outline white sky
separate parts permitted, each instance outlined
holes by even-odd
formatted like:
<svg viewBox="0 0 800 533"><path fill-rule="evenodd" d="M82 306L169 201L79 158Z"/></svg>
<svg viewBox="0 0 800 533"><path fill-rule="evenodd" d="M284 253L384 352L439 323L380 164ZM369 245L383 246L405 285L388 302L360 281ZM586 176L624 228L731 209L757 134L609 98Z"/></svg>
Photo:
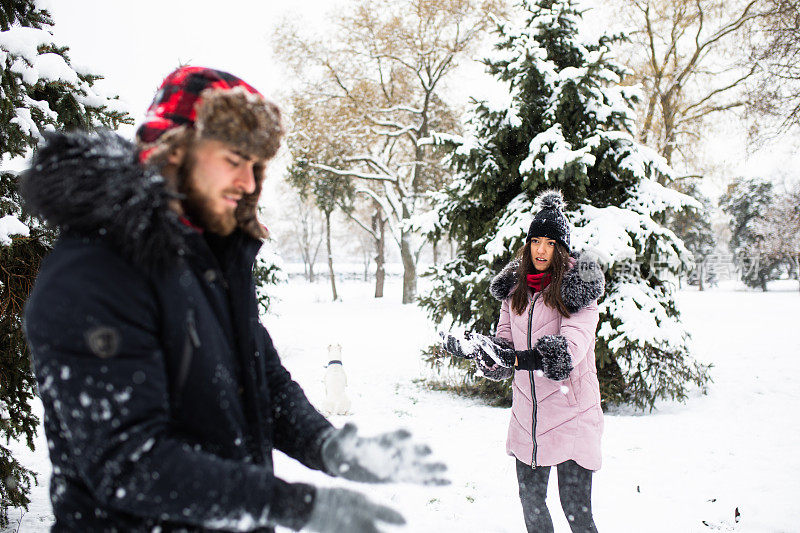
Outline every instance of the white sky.
<svg viewBox="0 0 800 533"><path fill-rule="evenodd" d="M285 76L272 57L270 40L275 25L287 16L298 17L303 26L322 29L329 23L331 14L349 0L307 0L297 3L268 1L230 0L212 3L184 0L139 0L134 3L103 0L39 0L50 9L55 22L54 33L60 42L70 47L71 59L75 65L86 65L106 78L98 88L119 96L138 124L162 78L183 62L231 71L267 95L277 99L286 91ZM745 141L734 123L710 133L709 156L718 162L718 179L709 180L707 193L715 197L729 177L742 174L769 176L800 174L797 139L786 139L754 154L747 154ZM466 103L469 92L483 94L491 90L491 82L484 79L479 65L466 65L461 71L462 83L451 83L451 95ZM132 136L133 128L125 128L122 133Z"/></svg>
<svg viewBox="0 0 800 533"><path fill-rule="evenodd" d="M281 90L281 75L271 56L270 38L274 25L288 15L302 17L303 24L322 25L325 15L337 2L329 0L306 0L295 7L288 2L229 0L214 3L185 0L138 0L134 2L121 2L105 0L50 0L49 7L55 22L54 33L59 40L70 47L71 58L74 64L87 66L106 78L101 86L107 92L119 95L137 122L141 119L162 79L180 64L188 63L221 69L237 75L267 95L271 95Z"/></svg>

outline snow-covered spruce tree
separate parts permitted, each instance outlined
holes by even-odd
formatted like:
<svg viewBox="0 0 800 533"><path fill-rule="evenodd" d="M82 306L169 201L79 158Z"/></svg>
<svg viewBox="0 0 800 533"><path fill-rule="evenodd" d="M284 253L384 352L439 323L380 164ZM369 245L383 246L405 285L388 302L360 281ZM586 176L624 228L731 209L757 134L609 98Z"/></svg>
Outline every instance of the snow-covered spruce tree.
<svg viewBox="0 0 800 533"><path fill-rule="evenodd" d="M689 273L689 282L698 285L698 289L702 291L707 283L716 284L716 275L714 271L708 269L708 259L714 251L716 246L716 239L710 221L712 206L711 200L700 191L696 179L679 183L675 188L693 197L703 206L702 210L688 208L678 212L670 212L667 219L667 224L683 242L693 256L695 265L693 271Z"/></svg>
<svg viewBox="0 0 800 533"><path fill-rule="evenodd" d="M131 121L114 100L97 94L93 84L100 76L72 68L66 48L58 45L48 30L53 23L48 13L31 0L17 0L12 2L0 2L0 211L0 285L2 312L0 320L0 527L8 524L8 507L27 506L29 488L35 478L34 473L20 465L6 447L9 440L22 440L32 449L38 421L31 410L30 402L35 393L28 352L21 328L22 307L38 271L40 260L49 248L53 234L23 212L17 192L17 174L6 167L11 159L22 157L36 145L44 131L54 129L91 128L98 126L114 127Z"/></svg>
<svg viewBox="0 0 800 533"><path fill-rule="evenodd" d="M700 206L692 198L659 185L656 177L671 179L672 171L658 154L634 140L633 110L634 92L620 85L624 71L609 58L616 38L605 36L587 43L577 31L583 14L571 0L543 0L519 4L525 16L497 24L495 51L485 62L489 72L506 85L509 96L506 102L480 102L474 107L468 126L469 135L459 138L438 136L435 141L452 147L451 163L458 179L436 198L440 223L430 233L446 233L460 246L457 258L429 272L435 287L421 302L436 321L450 321L483 333L494 331L501 307L488 293L489 282L522 244L535 208L532 200L545 189L557 188L563 191L573 227L572 248L593 251L606 271L606 296L601 300L597 352L603 398L606 403L628 402L640 408L652 407L658 398L685 399L690 382L701 386L709 380L707 369L693 360L674 300L675 279L691 266L692 256L673 232L663 226L666 211Z"/></svg>
<svg viewBox="0 0 800 533"><path fill-rule="evenodd" d="M726 191L720 198L720 206L731 218L731 238L728 246L734 256L734 260L740 272L742 281L749 287L767 291L767 282L778 278L780 274L781 258L770 254L764 245L767 239L768 215L776 200L771 182L755 178L739 178L730 183Z"/></svg>

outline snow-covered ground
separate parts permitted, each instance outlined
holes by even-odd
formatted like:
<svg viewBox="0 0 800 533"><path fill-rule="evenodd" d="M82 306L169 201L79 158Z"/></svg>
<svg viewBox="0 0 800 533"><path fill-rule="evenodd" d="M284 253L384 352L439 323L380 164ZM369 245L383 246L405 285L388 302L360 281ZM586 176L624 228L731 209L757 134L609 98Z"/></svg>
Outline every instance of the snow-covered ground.
<svg viewBox="0 0 800 533"><path fill-rule="evenodd" d="M800 418L796 410L800 404L800 336L797 331L800 297L795 282L778 282L766 293L743 291L732 285L700 293L693 289L680 292L679 301L685 322L693 335L698 359L714 364L708 396L693 394L685 404L661 403L656 412L644 414L621 410L606 415L603 468L594 476L593 507L600 532L684 532L725 531L774 533L797 531L800 519ZM323 280L311 286L297 279L277 290L282 300L275 308L277 315L264 317L284 362L315 404L322 405L322 383L328 343L341 343L353 407L353 416L333 418L336 425L352 419L367 434L402 426L411 429L417 439L430 443L437 455L448 463L451 487L425 488L409 485L367 486L335 480L308 470L282 455L276 459L276 473L287 480L359 488L375 499L396 506L408 520L405 532L524 532L512 458L505 456L504 447L509 411L421 387L416 380L430 372L419 356L420 348L436 340L435 328L417 306L401 306L399 279L389 279L384 300L372 299L372 285L351 280L337 285L343 301L331 303L329 285ZM51 520L47 492L48 465L46 445L40 436L35 454L20 445L11 446L24 463L41 474L29 512L23 515L19 532L46 531ZM557 532L569 531L557 500L556 479L552 475L549 502ZM11 531L16 531L20 510L13 510Z"/></svg>

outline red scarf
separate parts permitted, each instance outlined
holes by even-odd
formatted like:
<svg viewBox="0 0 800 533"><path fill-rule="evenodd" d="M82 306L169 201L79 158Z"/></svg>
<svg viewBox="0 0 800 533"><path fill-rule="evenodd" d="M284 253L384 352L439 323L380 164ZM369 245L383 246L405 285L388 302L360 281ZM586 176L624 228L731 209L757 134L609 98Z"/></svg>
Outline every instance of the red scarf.
<svg viewBox="0 0 800 533"><path fill-rule="evenodd" d="M548 286L551 280L551 274L546 272L544 273L535 274L531 275L527 275L527 282L528 286L534 290L534 292L538 292L542 290Z"/></svg>
<svg viewBox="0 0 800 533"><path fill-rule="evenodd" d="M186 217L184 216L179 216L179 219L181 223L190 228L200 233L204 232L203 228L200 227L196 225Z"/></svg>

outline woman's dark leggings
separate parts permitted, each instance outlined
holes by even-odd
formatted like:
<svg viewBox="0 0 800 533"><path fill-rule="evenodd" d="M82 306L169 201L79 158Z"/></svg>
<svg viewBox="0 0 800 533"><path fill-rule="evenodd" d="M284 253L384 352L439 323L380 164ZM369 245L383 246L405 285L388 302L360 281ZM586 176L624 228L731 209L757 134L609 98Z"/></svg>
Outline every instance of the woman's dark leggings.
<svg viewBox="0 0 800 533"><path fill-rule="evenodd" d="M559 494L562 507L573 533L598 533L591 512L591 494L592 472L580 466L572 460L556 465L557 470ZM533 469L517 459L516 466L519 492L528 533L553 533L552 521L545 502L550 471L549 465Z"/></svg>

